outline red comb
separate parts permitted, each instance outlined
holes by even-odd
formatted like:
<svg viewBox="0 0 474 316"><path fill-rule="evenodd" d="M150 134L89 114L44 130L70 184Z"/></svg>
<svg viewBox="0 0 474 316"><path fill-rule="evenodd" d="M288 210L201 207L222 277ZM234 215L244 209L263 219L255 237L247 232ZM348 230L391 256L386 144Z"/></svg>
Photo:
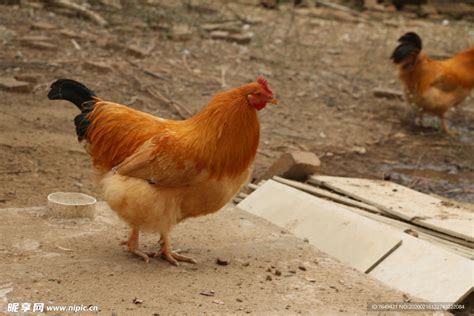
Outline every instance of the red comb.
<svg viewBox="0 0 474 316"><path fill-rule="evenodd" d="M268 84L267 80L261 76L257 78L257 83L259 83L265 91L272 95L273 95L273 93Z"/></svg>

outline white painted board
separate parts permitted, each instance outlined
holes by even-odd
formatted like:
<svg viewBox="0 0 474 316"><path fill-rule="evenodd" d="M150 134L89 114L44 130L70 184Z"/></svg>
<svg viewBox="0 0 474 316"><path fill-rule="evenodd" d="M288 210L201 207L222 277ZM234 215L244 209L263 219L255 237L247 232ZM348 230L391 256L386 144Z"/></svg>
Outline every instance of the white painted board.
<svg viewBox="0 0 474 316"><path fill-rule="evenodd" d="M312 245L345 263L363 272L369 271L401 243L399 232L389 226L364 217L347 210L344 206L311 195L277 182L269 180L240 203L238 207L253 214L264 218L277 225L286 229L301 238L307 238Z"/></svg>
<svg viewBox="0 0 474 316"><path fill-rule="evenodd" d="M404 234L402 246L398 248L373 269L369 274L384 283L414 296L422 298L430 302L446 302L450 303L459 302L465 298L473 290L474 280L474 266L473 261L436 246L426 241Z"/></svg>
<svg viewBox="0 0 474 316"><path fill-rule="evenodd" d="M401 218L434 230L472 242L474 242L474 213L470 210L408 188L389 181L323 176L311 176L311 182L317 183L333 190L355 198L359 200L377 207L386 212L397 216Z"/></svg>

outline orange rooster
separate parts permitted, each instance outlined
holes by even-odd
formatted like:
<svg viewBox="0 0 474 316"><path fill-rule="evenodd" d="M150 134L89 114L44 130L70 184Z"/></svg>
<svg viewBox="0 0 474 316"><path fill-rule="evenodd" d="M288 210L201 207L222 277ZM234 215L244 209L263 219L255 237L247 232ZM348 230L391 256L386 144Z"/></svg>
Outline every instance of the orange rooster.
<svg viewBox="0 0 474 316"><path fill-rule="evenodd" d="M393 53L391 57L394 63L398 65L400 79L404 85L407 99L410 103L413 103L420 108L420 121L422 123L423 113L427 113L435 115L439 117L441 121L441 127L447 134L451 134L449 130L445 119L445 115L448 110L458 105L469 95L474 86L474 46L446 60L436 60L432 59L422 52L422 40L416 33L410 32L402 36L398 41L400 43Z"/></svg>
<svg viewBox="0 0 474 316"><path fill-rule="evenodd" d="M79 141L85 140L85 148L91 157L94 168L98 173L105 200L114 211L131 226L131 233L127 242L128 250L148 262L150 256L160 255L172 264L178 265L178 261L197 263L195 260L172 251L170 244L170 231L173 226L185 219L215 212L222 208L241 188L249 177L258 146L260 129L257 111L262 109L269 103L277 103L266 80L261 77L255 82L215 95L203 110L187 120L177 121L164 119L132 109L126 106L102 100L81 83L66 79L58 80L52 84L48 98L54 100L67 100L75 104L82 112L74 118ZM138 248L139 231L160 232L160 249L158 253L145 253Z"/></svg>

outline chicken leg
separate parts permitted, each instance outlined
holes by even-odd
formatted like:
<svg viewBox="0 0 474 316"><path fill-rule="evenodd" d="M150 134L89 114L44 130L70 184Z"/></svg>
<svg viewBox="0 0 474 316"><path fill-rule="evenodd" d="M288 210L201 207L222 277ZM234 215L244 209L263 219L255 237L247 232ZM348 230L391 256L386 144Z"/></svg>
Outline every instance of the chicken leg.
<svg viewBox="0 0 474 316"><path fill-rule="evenodd" d="M458 135L459 134L455 131L450 130L448 127L447 121L444 115L440 117L441 125L442 130L449 136L454 137Z"/></svg>
<svg viewBox="0 0 474 316"><path fill-rule="evenodd" d="M178 261L193 263L198 263L195 259L185 256L179 254L171 249L170 242L168 235L169 234L161 234L161 236L159 242L161 247L160 252L156 255L160 255L166 260L170 263L176 266L180 265L179 264Z"/></svg>
<svg viewBox="0 0 474 316"><path fill-rule="evenodd" d="M121 243L123 245L127 245L128 249L128 251L144 259L145 262L148 263L150 257L154 257L156 256L156 252L150 252L146 253L138 249L139 239L139 230L133 227L128 240Z"/></svg>

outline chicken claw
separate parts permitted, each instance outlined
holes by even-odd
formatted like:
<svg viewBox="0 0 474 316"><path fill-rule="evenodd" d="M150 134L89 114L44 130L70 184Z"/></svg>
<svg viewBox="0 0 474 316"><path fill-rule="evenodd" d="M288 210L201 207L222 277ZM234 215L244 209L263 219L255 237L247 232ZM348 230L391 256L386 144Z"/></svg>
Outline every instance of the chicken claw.
<svg viewBox="0 0 474 316"><path fill-rule="evenodd" d="M149 259L150 257L154 257L158 254L155 252L144 252L139 249L138 250L139 230L134 228L133 228L131 233L129 239L126 241L121 242L121 245L127 245L128 249L129 252L134 254L144 259L145 263L149 263Z"/></svg>
<svg viewBox="0 0 474 316"><path fill-rule="evenodd" d="M198 262L196 260L190 257L184 256L172 251L168 251L164 250L165 251L160 251L161 256L166 260L173 265L178 266L180 266L179 265L178 261L187 262L195 264Z"/></svg>
<svg viewBox="0 0 474 316"><path fill-rule="evenodd" d="M180 266L179 265L178 261L187 262L196 264L197 262L196 260L190 257L184 256L179 254L171 249L169 239L167 236L161 236L159 243L160 243L161 247L160 252L156 255L158 256L159 255L173 265L178 266Z"/></svg>
<svg viewBox="0 0 474 316"><path fill-rule="evenodd" d="M449 129L446 120L443 115L443 117L441 117L441 127L444 132L449 136L454 137L459 136L459 133L455 131Z"/></svg>

